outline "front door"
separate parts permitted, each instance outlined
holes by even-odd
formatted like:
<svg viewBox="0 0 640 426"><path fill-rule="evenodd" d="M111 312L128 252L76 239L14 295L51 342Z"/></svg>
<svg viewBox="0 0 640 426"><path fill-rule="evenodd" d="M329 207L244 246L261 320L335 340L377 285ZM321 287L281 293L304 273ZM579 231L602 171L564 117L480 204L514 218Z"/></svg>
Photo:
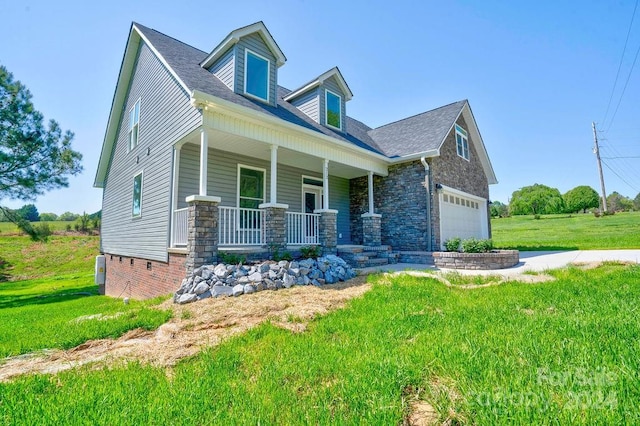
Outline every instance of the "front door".
<svg viewBox="0 0 640 426"><path fill-rule="evenodd" d="M322 190L318 188L319 189L313 188L304 188L303 194L304 208L304 213L313 213L317 209L321 208L321 204Z"/></svg>

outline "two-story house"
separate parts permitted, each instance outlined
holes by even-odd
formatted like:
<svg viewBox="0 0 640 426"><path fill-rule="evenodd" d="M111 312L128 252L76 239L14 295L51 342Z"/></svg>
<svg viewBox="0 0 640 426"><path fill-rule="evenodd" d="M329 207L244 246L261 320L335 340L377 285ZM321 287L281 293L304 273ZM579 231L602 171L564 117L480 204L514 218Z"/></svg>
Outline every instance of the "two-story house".
<svg viewBox="0 0 640 426"><path fill-rule="evenodd" d="M188 270L215 261L220 250L238 252L256 258L309 245L321 245L325 253L350 253L352 261L364 262L376 253L386 253L384 257L437 250L451 236L489 238L488 185L497 181L468 101L464 100L373 129L348 115L347 108L353 94L337 66L290 91L278 85L278 71L287 59L262 21L233 31L208 53L136 23L132 24L120 69L94 185L103 189L101 251L106 255L106 294L147 297L174 291Z"/></svg>

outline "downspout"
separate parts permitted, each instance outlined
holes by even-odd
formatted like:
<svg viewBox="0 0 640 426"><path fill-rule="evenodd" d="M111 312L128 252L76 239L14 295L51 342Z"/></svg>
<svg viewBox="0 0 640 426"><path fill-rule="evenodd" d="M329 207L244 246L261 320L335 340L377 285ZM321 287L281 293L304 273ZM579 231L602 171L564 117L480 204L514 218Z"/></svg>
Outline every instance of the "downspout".
<svg viewBox="0 0 640 426"><path fill-rule="evenodd" d="M425 170L425 181L423 184L426 190L426 207L427 229L427 251L432 251L432 232L431 209L431 195L430 186L431 182L430 175L430 169L429 165L426 160L426 157L422 156L420 160Z"/></svg>

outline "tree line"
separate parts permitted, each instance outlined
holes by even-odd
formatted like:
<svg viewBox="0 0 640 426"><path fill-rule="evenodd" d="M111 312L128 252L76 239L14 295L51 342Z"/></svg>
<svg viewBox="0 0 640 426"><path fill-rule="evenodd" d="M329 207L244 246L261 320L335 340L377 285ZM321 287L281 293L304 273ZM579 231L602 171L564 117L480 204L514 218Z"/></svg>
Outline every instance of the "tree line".
<svg viewBox="0 0 640 426"><path fill-rule="evenodd" d="M4 210L0 210L0 222L12 222L11 217L11 213L13 213L14 217L31 222L47 222L60 221L73 222L77 221L86 215L88 220L92 221L101 219L101 210L91 214L82 213L84 214L73 213L68 211L58 215L54 213L39 213L37 207L33 204L26 204L18 209L10 210L4 207Z"/></svg>
<svg viewBox="0 0 640 426"><path fill-rule="evenodd" d="M556 188L536 183L522 188L513 192L509 204L505 204L498 201L493 202L490 209L492 217L505 217L511 215L532 215L586 212L591 209L598 213L602 213L601 199L598 193L592 188L586 185L577 186L563 194ZM607 198L607 212L629 211L633 210L640 211L640 193L633 199L614 191Z"/></svg>

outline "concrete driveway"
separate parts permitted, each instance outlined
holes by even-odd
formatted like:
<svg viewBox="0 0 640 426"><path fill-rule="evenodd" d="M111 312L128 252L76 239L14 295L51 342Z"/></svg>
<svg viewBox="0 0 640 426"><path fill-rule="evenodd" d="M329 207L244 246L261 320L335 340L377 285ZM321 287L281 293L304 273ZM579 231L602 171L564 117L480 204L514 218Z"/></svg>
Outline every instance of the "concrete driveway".
<svg viewBox="0 0 640 426"><path fill-rule="evenodd" d="M608 261L618 261L640 263L640 249L634 249L632 250L585 250L563 251L532 251L520 252L520 260L519 264L511 268L490 270L473 270L439 269L432 265L402 263L375 268L366 268L362 271L366 273L379 272L413 270L456 271L462 274L475 275L499 275L506 276L519 275L527 271L532 271L539 272L551 269L561 268L571 263L584 263Z"/></svg>

